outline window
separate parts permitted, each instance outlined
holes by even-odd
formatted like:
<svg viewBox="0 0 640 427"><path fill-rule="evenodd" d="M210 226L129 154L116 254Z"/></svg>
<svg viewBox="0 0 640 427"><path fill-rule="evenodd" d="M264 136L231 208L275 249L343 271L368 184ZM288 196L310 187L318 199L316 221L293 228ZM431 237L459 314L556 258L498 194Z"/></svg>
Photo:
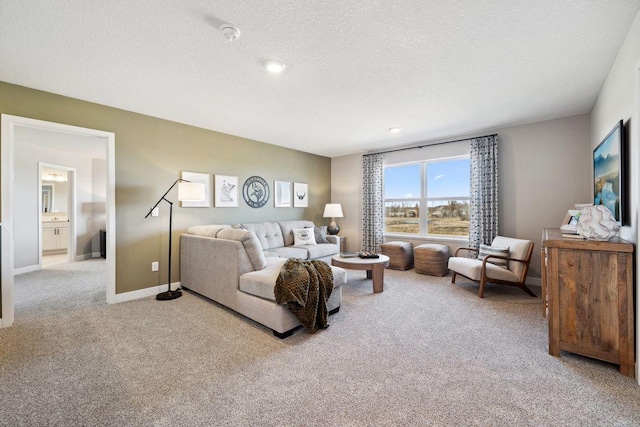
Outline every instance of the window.
<svg viewBox="0 0 640 427"><path fill-rule="evenodd" d="M468 156L444 159L440 159L408 164L385 166L384 174L385 233L431 236L444 236L467 237L469 232L470 161Z"/></svg>

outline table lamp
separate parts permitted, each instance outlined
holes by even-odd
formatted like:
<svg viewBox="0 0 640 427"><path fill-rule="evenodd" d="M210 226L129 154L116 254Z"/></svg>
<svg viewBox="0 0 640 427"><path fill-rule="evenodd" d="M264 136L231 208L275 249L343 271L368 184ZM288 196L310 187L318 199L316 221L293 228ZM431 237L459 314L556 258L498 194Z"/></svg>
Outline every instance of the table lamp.
<svg viewBox="0 0 640 427"><path fill-rule="evenodd" d="M335 220L335 218L342 218L343 214L341 204L326 204L325 207L323 217L328 218L329 216L331 220L327 228L328 234L333 235L337 235L340 229Z"/></svg>

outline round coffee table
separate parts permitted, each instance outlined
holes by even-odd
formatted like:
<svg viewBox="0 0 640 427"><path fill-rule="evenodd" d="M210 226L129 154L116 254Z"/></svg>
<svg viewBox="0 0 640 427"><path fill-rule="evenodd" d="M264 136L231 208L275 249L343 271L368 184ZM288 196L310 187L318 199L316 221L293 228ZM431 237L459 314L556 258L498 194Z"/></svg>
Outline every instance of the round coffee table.
<svg viewBox="0 0 640 427"><path fill-rule="evenodd" d="M356 270L366 270L367 278L372 279L373 285L373 292L378 293L383 291L384 277L384 267L388 267L390 258L385 255L379 255L379 258L371 258L349 257L346 258L339 255L334 255L332 258L332 265L347 269Z"/></svg>

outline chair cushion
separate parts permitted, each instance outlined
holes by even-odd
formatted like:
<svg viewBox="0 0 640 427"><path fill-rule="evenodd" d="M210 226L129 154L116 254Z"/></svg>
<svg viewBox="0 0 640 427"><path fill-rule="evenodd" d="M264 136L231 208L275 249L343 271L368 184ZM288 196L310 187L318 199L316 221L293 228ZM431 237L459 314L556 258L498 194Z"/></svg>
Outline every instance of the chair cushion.
<svg viewBox="0 0 640 427"><path fill-rule="evenodd" d="M481 261L487 256L491 255L509 257L510 255L510 247L500 248L492 246L481 244L478 252L477 259ZM508 269L508 260L496 258L489 258L486 262L494 264L504 269Z"/></svg>
<svg viewBox="0 0 640 427"><path fill-rule="evenodd" d="M473 280L480 281L482 268L482 261L475 259L463 257L450 257L448 264L448 268L453 271ZM520 277L511 271L487 262L486 267L487 277L495 279L513 281L518 281Z"/></svg>
<svg viewBox="0 0 640 427"><path fill-rule="evenodd" d="M493 241L491 246L500 247L510 247L510 258L525 260L531 241L500 236L496 236ZM508 268L519 278L523 272L524 264L519 262L510 262Z"/></svg>

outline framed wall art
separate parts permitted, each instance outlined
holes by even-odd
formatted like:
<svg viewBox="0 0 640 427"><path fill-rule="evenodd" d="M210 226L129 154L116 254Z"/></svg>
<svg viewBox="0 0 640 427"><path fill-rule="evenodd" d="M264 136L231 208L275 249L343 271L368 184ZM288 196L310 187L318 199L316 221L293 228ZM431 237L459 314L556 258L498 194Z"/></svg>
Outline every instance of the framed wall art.
<svg viewBox="0 0 640 427"><path fill-rule="evenodd" d="M274 207L291 207L291 182L274 181Z"/></svg>
<svg viewBox="0 0 640 427"><path fill-rule="evenodd" d="M243 186L243 197L248 206L255 208L260 208L265 206L270 196L270 190L267 181L263 178L259 176L250 176L245 182Z"/></svg>
<svg viewBox="0 0 640 427"><path fill-rule="evenodd" d="M625 192L626 190L624 125L621 119L611 131L596 148L593 153L594 183L594 205L603 205L609 209L617 221L621 226L626 220L624 213L626 208Z"/></svg>
<svg viewBox="0 0 640 427"><path fill-rule="evenodd" d="M205 185L205 199L202 201L184 201L180 202L182 208L193 207L212 207L212 174L183 171L181 173L181 178L187 181L195 183L201 183Z"/></svg>
<svg viewBox="0 0 640 427"><path fill-rule="evenodd" d="M308 185L305 183L294 183L294 207L308 207Z"/></svg>
<svg viewBox="0 0 640 427"><path fill-rule="evenodd" d="M215 207L238 207L239 194L238 183L238 176L233 176L221 175L215 174Z"/></svg>

